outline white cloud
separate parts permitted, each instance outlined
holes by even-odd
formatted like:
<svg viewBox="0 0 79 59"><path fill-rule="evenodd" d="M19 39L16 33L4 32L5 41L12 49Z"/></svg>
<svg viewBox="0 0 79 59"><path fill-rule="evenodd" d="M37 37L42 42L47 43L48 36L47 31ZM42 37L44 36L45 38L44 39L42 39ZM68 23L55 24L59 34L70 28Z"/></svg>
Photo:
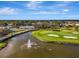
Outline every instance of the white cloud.
<svg viewBox="0 0 79 59"><path fill-rule="evenodd" d="M54 11L55 12L51 11L37 11L39 12L35 12L31 14L64 14L64 12Z"/></svg>
<svg viewBox="0 0 79 59"><path fill-rule="evenodd" d="M17 14L17 12L18 14L17 9L12 8L8 7L2 7L4 8L0 8L0 14L6 15L10 15Z"/></svg>
<svg viewBox="0 0 79 59"><path fill-rule="evenodd" d="M69 9L65 9L62 11L67 12L69 11Z"/></svg>
<svg viewBox="0 0 79 59"><path fill-rule="evenodd" d="M68 16L71 17L79 17L79 14L75 15L75 14Z"/></svg>
<svg viewBox="0 0 79 59"><path fill-rule="evenodd" d="M69 8L69 5L73 2L63 1L61 2L57 2L56 5L55 5L52 7L59 8Z"/></svg>
<svg viewBox="0 0 79 59"><path fill-rule="evenodd" d="M32 1L28 3L27 2L26 7L28 7L30 9L35 9L42 8L42 6L40 4L44 2L40 1Z"/></svg>

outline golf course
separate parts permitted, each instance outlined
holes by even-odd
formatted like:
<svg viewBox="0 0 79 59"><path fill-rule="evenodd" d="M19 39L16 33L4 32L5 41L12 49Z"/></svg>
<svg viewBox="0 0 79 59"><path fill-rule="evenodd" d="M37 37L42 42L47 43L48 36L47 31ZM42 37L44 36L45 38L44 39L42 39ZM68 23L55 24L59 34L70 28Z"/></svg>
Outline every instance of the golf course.
<svg viewBox="0 0 79 59"><path fill-rule="evenodd" d="M45 30L36 30L38 31L33 31L32 34L34 37L41 41L46 42L52 42L65 43L78 44L79 44L79 32L75 31L59 31Z"/></svg>

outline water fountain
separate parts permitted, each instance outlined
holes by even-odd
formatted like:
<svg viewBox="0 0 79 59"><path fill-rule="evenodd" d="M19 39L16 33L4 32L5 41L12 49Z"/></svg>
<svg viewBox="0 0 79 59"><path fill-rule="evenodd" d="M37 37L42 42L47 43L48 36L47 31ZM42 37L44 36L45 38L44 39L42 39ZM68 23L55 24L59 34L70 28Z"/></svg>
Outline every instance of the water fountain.
<svg viewBox="0 0 79 59"><path fill-rule="evenodd" d="M29 39L27 43L27 48L31 48L32 46L30 39Z"/></svg>
<svg viewBox="0 0 79 59"><path fill-rule="evenodd" d="M34 42L32 42L29 38L26 44L25 42L25 44L21 47L24 48L22 47L27 46L27 48L31 48L32 46L36 46L38 44Z"/></svg>

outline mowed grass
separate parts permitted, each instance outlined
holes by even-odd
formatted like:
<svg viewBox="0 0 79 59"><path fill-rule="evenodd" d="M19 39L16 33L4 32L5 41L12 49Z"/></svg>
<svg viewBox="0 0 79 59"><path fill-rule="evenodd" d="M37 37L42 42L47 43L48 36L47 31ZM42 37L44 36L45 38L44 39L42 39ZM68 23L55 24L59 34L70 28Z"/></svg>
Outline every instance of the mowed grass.
<svg viewBox="0 0 79 59"><path fill-rule="evenodd" d="M38 31L34 31L33 30L32 35L41 41L48 42L57 42L62 43L60 42L64 43L68 43L79 44L79 34L73 34L73 32L69 32L61 31L55 31L43 30L36 30ZM76 39L74 38L65 38L64 36L72 37L76 37ZM52 35L57 35L59 37L56 37ZM48 36L51 34L52 36ZM77 31L77 33L78 33L78 32Z"/></svg>
<svg viewBox="0 0 79 59"><path fill-rule="evenodd" d="M4 47L5 47L6 43L2 42L0 44L0 49Z"/></svg>

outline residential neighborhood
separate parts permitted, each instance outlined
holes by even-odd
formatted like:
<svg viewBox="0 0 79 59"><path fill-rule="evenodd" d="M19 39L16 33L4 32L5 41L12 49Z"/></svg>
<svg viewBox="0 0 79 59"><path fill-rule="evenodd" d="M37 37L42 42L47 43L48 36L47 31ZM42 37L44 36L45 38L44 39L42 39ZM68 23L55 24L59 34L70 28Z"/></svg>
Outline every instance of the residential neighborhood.
<svg viewBox="0 0 79 59"><path fill-rule="evenodd" d="M4 30L4 29L7 30L7 29L12 31L19 31L19 30L30 30L33 29L34 30L34 29L47 29L47 28L52 28L52 31L55 28L56 31L56 28L60 28L61 29L62 27L67 27L67 29L70 28L73 30L73 27L74 29L79 31L79 21L64 21L64 20L63 21L51 21L49 20L49 21L32 21L29 23L29 22L24 22L25 20L20 22L20 23L15 20L14 22L16 22L15 24L14 23L12 23L13 21L12 22L7 21L6 23L3 21L3 25L1 23L0 28L1 30ZM24 23L23 22L24 22ZM7 25L6 25L7 24ZM25 25L24 25L25 24Z"/></svg>

